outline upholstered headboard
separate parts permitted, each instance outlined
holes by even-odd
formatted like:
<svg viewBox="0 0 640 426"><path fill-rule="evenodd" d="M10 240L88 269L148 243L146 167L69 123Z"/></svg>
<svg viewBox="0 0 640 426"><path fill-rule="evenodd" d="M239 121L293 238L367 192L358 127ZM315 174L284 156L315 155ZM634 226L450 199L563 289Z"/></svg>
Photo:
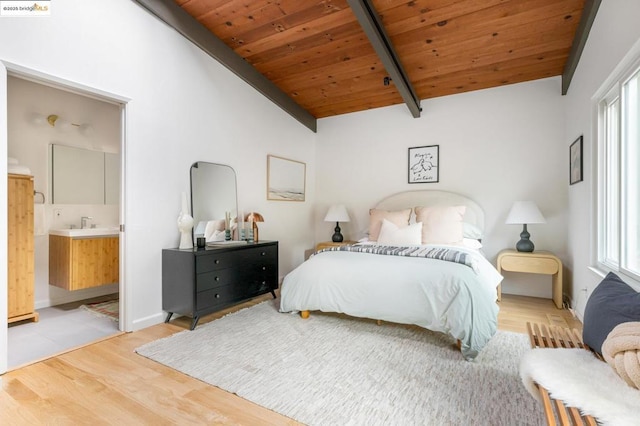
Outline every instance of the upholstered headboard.
<svg viewBox="0 0 640 426"><path fill-rule="evenodd" d="M476 202L463 195L451 192L435 190L416 190L414 191L407 191L394 194L378 202L375 208L385 210L397 210L422 206L458 206L462 205L466 206L466 212L464 216L463 221L476 227L484 234L484 211Z"/></svg>

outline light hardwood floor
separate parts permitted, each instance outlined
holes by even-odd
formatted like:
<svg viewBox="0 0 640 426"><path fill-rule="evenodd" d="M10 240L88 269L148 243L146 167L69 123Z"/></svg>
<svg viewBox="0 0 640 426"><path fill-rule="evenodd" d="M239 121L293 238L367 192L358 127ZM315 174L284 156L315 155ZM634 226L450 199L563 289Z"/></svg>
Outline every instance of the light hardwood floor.
<svg viewBox="0 0 640 426"><path fill-rule="evenodd" d="M186 319L179 318L170 324L160 324L137 332L124 334L82 347L7 373L0 377L0 425L31 425L46 424L67 425L90 424L94 425L109 424L127 425L146 424L160 425L167 424L291 425L299 423L221 390L151 361L134 353L134 349L143 344L188 328L190 322ZM556 309L551 300L509 295L503 295L500 305L499 329L524 333L527 320L549 324L564 320L572 327L581 328L581 324L573 319L569 311ZM252 301L202 319L200 324L213 320L227 313L269 299L269 294Z"/></svg>

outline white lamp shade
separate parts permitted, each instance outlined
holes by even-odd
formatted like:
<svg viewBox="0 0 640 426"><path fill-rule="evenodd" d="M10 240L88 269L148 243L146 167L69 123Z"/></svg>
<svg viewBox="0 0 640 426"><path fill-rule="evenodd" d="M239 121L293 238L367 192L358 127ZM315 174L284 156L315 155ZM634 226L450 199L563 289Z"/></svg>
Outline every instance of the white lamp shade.
<svg viewBox="0 0 640 426"><path fill-rule="evenodd" d="M343 205L332 205L324 218L324 221L331 222L349 222L350 220L346 207Z"/></svg>
<svg viewBox="0 0 640 426"><path fill-rule="evenodd" d="M507 217L506 224L536 224L545 223L547 222L535 203L532 201L516 201L513 205Z"/></svg>

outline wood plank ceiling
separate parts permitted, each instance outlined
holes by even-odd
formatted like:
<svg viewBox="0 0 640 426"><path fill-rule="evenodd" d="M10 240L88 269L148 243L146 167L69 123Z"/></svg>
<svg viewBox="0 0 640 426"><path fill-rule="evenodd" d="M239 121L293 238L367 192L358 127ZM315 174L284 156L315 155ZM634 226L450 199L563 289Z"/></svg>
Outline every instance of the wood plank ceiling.
<svg viewBox="0 0 640 426"><path fill-rule="evenodd" d="M372 0L371 3L381 18L383 26L416 93L421 100L442 96L561 75L570 52L586 0ZM384 81L388 74L346 0L175 0L176 4L199 22L313 116L319 118L396 104L404 103L394 83L385 86Z"/></svg>

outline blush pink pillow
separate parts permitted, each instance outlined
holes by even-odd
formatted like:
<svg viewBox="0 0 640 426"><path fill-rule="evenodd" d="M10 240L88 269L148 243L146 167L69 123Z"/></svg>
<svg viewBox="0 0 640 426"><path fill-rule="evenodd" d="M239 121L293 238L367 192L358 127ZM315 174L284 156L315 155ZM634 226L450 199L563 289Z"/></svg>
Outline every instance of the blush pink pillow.
<svg viewBox="0 0 640 426"><path fill-rule="evenodd" d="M376 209L372 209L369 211L370 215L369 228L369 240L373 241L377 241L379 235L383 220L386 219L392 223L399 227L404 227L408 225L412 209L408 209L393 211L389 211Z"/></svg>
<svg viewBox="0 0 640 426"><path fill-rule="evenodd" d="M423 222L422 235L422 244L459 244L463 242L463 229L462 220L467 206L435 206L433 207L415 207L416 218L416 222Z"/></svg>

